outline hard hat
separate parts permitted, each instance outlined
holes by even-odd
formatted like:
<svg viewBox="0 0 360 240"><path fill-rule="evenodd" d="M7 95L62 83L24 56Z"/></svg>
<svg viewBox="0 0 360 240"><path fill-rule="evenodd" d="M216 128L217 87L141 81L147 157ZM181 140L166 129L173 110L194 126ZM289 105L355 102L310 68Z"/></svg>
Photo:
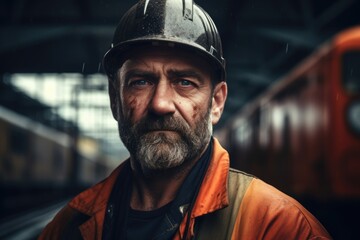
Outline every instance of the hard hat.
<svg viewBox="0 0 360 240"><path fill-rule="evenodd" d="M122 55L126 51L140 46L147 45L151 46L163 45L185 49L192 50L206 59L213 64L215 70L218 75L218 81L225 81L225 60L223 56L220 36L216 27L213 21L205 11L191 0L141 0L127 11L121 19L115 31L111 47L104 55L103 64L105 71L109 78L113 78L113 74L117 71L120 66Z"/></svg>

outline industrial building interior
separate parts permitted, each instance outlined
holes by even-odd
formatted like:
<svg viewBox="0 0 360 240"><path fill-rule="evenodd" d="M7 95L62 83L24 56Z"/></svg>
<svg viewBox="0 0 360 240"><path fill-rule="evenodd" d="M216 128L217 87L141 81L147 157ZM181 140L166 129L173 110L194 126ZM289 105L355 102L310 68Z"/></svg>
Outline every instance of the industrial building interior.
<svg viewBox="0 0 360 240"><path fill-rule="evenodd" d="M114 30L121 17L138 0L77 0L47 1L6 0L0 2L0 59L0 95L1 133L4 137L0 139L0 239L34 239L40 231L62 205L81 188L95 183L103 178L123 160L127 158L128 152L119 139L117 125L110 112L107 88L107 79L102 66L103 55L109 49ZM237 113L272 87L322 46L330 42L336 35L345 30L360 26L360 0L222 0L195 0L213 19L221 35L227 73L228 97L221 121L215 127L215 132L227 127ZM355 239L359 234L355 228L359 211L360 195L336 202L331 206L333 217L328 209L317 211L324 198L313 205L311 199L298 197L325 226L335 239ZM34 133L43 136L49 132L49 139L55 139L71 149L64 163L62 159L62 150L44 155L44 161L34 159L36 153L22 154L30 149L44 151L51 146L44 143L32 146ZM351 212L341 204L357 207ZM81 181L79 188L67 188ZM347 226L337 227L345 218ZM11 131L10 123L17 125L16 130ZM78 173L85 168L88 172L82 175ZM90 160L91 164L85 163L84 159ZM54 166L59 171L51 172ZM71 168L70 173L65 172Z"/></svg>

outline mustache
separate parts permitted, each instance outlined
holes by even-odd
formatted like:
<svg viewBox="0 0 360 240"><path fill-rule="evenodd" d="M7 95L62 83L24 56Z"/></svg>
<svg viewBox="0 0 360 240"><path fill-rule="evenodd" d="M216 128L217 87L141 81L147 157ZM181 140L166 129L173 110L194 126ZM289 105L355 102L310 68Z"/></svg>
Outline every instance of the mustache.
<svg viewBox="0 0 360 240"><path fill-rule="evenodd" d="M155 118L148 116L146 116L133 126L137 133L140 134L144 134L153 131L173 131L181 133L186 132L191 130L190 128L184 121L172 116L157 117Z"/></svg>

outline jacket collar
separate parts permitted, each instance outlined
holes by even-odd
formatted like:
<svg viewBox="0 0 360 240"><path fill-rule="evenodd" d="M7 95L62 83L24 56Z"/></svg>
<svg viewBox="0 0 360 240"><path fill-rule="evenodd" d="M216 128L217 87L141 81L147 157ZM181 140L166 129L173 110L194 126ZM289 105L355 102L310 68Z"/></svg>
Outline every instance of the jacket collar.
<svg viewBox="0 0 360 240"><path fill-rule="evenodd" d="M91 216L100 211L105 209L114 184L125 162L124 162L114 170L106 179L81 193L72 200L69 204L71 207L84 214Z"/></svg>
<svg viewBox="0 0 360 240"><path fill-rule="evenodd" d="M193 218L221 209L229 205L229 200L228 196L227 183L229 168L229 156L226 150L222 148L220 144L216 138L214 138L214 147L210 164L207 172L204 179L196 201L194 207L192 214Z"/></svg>
<svg viewBox="0 0 360 240"><path fill-rule="evenodd" d="M229 163L229 156L226 150L222 148L220 144L216 138L214 138L214 145L211 161L204 179L200 190L191 214L190 227L190 236L194 237L194 232L195 218L207 214L211 213L229 206L228 187ZM179 234L174 237L175 240L183 239L186 226L186 216L185 216L179 228Z"/></svg>

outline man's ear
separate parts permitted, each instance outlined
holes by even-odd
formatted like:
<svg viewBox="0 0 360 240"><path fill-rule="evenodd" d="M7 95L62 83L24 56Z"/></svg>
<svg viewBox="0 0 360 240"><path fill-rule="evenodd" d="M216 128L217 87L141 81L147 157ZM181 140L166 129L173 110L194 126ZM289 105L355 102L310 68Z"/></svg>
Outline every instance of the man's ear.
<svg viewBox="0 0 360 240"><path fill-rule="evenodd" d="M215 125L219 120L222 114L227 96L227 86L226 82L223 81L215 85L213 94L212 105L211 114L212 118L212 124Z"/></svg>
<svg viewBox="0 0 360 240"><path fill-rule="evenodd" d="M117 85L114 79L108 77L108 90L110 101L110 106L112 113L113 116L116 121L118 120L118 110L119 106L118 101L119 101L118 94L117 94L119 90L117 87Z"/></svg>

